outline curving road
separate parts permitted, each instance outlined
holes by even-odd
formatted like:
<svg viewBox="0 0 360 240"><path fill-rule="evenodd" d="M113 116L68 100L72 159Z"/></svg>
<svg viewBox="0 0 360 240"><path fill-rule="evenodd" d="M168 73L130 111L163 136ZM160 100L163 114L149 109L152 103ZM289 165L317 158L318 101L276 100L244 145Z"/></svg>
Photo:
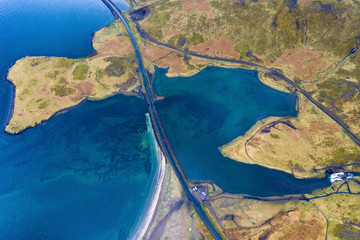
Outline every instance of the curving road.
<svg viewBox="0 0 360 240"><path fill-rule="evenodd" d="M124 18L120 9L110 0L102 0L106 6L110 9L115 18L120 18L124 24L128 32L135 50L139 63L140 73L142 80L143 78L142 84L145 90L147 102L149 106L149 111L159 144L163 151L170 161L176 174L188 197L194 205L195 209L215 239L222 239L220 235L216 230L202 208L200 204L192 194L187 184L186 177L182 171L181 167L177 163L176 157L168 140L157 113L156 107L155 107L152 96L151 85L145 71L140 53L138 49L137 44L129 26ZM135 23L138 31L141 37L155 44L183 54L218 61L228 62L241 64L251 66L264 71L270 76L275 76L285 81L306 97L310 101L342 127L352 138L356 144L360 146L360 138L354 134L339 117L334 114L324 106L316 101L313 97L288 78L281 73L273 69L270 69L255 63L241 60L230 59L208 56L189 51L183 51L158 41L152 38ZM291 199L304 200L309 200L314 198L307 199L303 196L291 196ZM256 199L256 197L247 196L247 198ZM319 196L321 197L326 197L327 196ZM270 200L274 201L275 199Z"/></svg>
<svg viewBox="0 0 360 240"><path fill-rule="evenodd" d="M186 179L176 161L176 157L169 142L163 129L154 104L152 97L152 93L147 75L146 75L141 56L137 46L137 44L129 26L124 18L120 9L110 0L102 0L110 9L113 14L116 13L124 24L128 32L135 50L139 63L140 72L142 79L142 83L146 93L146 97L149 107L150 113L156 134L161 147L163 152L167 155L179 180L185 191L188 197L193 204L195 209L215 239L219 240L222 239L220 235L212 224L210 220L205 213L200 204L197 200L192 194L187 183Z"/></svg>
<svg viewBox="0 0 360 240"><path fill-rule="evenodd" d="M189 51L185 51L181 50L169 45L158 41L149 36L149 34L140 28L139 24L135 22L137 30L142 38L157 45L167 48L173 51L187 55L193 56L206 59L225 62L236 63L254 67L257 69L260 69L264 71L270 76L274 76L279 78L285 81L302 94L310 101L331 118L339 125L343 128L343 129L353 140L360 147L360 138L353 133L348 127L344 121L342 120L323 105L316 101L311 95L301 88L291 80L285 76L281 73L273 69L270 69L255 63L241 60L222 58L199 54L195 52ZM358 50L360 43L357 43L357 47L350 51L352 52ZM360 41L360 38L356 41Z"/></svg>

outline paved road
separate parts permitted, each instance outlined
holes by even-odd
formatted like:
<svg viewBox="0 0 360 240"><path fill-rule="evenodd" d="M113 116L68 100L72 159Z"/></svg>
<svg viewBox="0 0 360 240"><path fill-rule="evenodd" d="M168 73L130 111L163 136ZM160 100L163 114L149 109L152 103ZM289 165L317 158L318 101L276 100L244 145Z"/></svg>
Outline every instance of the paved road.
<svg viewBox="0 0 360 240"><path fill-rule="evenodd" d="M343 128L346 133L348 133L355 143L360 147L360 138L351 131L342 119L341 119L323 105L316 101L311 95L301 88L291 80L285 76L281 73L273 69L270 69L255 63L241 60L222 58L199 54L195 52L181 50L166 44L158 41L150 37L148 33L141 29L138 23L135 23L138 31L141 37L155 44L169 49L183 54L207 59L211 60L235 63L251 66L264 71L270 76L275 76L285 81L301 93L310 101L331 118L339 125Z"/></svg>
<svg viewBox="0 0 360 240"><path fill-rule="evenodd" d="M151 84L150 84L144 69L142 59L135 40L131 31L126 21L123 17L119 8L110 0L101 0L105 3L116 18L120 18L124 24L128 32L135 50L139 63L140 73L143 80L142 82L146 92L147 101L149 105L150 115L153 121L154 129L157 134L158 141L163 143L161 145L163 151L168 157L188 197L192 202L196 210L215 239L222 239L218 232L216 230L196 199L192 194L187 183L186 178L176 162L176 157L173 152L171 146L161 125L161 122L158 116L152 97ZM313 99L306 91L302 89L284 75L275 70L267 68L255 63L232 59L219 58L180 50L173 47L157 41L148 36L148 34L141 29L137 23L138 31L143 38L156 44L173 50L185 54L208 59L242 64L255 67L264 70L270 75L280 78L288 83L305 96L309 100L340 125L353 139L360 146L360 139L346 126L344 122L331 112L324 106ZM254 199L256 197L248 197ZM294 196L290 197L294 199Z"/></svg>
<svg viewBox="0 0 360 240"><path fill-rule="evenodd" d="M173 167L175 172L187 195L193 204L197 212L215 239L219 240L222 239L220 235L212 224L210 220L205 213L200 204L197 200L192 194L190 190L186 180L178 166L175 161L176 157L173 152L170 144L163 129L154 104L152 97L152 92L150 89L151 85L150 84L143 65L142 59L135 40L130 28L127 23L122 14L121 10L110 0L103 0L111 5L105 4L113 9L118 15L124 24L128 32L135 50L139 63L140 73L143 80L142 82L146 92L146 96L150 111L150 115L154 124L154 129L156 133L159 142L163 144L159 144L164 152L168 157Z"/></svg>
<svg viewBox="0 0 360 240"><path fill-rule="evenodd" d="M359 146L360 146L360 141L359 137L354 134L339 117L334 114L328 109L323 105L317 102L311 95L301 88L288 78L282 74L274 70L270 70L270 74L279 78L285 81L295 88L296 90L300 92L310 101L326 114L342 127L351 137L355 143Z"/></svg>

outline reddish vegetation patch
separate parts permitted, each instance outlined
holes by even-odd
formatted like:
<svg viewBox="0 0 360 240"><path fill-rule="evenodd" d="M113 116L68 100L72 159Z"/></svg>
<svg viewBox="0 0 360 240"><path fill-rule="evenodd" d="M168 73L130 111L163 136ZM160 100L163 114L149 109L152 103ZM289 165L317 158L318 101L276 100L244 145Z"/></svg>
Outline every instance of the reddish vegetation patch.
<svg viewBox="0 0 360 240"><path fill-rule="evenodd" d="M307 81L312 81L316 78L316 73L328 65L328 63L323 56L323 52L317 51L313 51L309 48L305 47L295 48L296 49L287 50L283 53L281 57L274 62L271 67L280 67L284 65L289 65L293 66L294 71L292 72L293 76L299 76L302 80Z"/></svg>
<svg viewBox="0 0 360 240"><path fill-rule="evenodd" d="M307 3L313 1L311 0L300 0L296 2L301 6L306 4Z"/></svg>
<svg viewBox="0 0 360 240"><path fill-rule="evenodd" d="M126 82L124 83L118 83L114 85L114 86L120 90L126 90L124 91L128 90L128 88L135 84L138 80L138 78L133 75L130 75Z"/></svg>
<svg viewBox="0 0 360 240"><path fill-rule="evenodd" d="M78 83L80 84L75 85L75 87L77 90L77 94L74 98L78 100L85 96L88 96L93 94L94 86L95 88L94 84L91 83L86 81L87 82Z"/></svg>
<svg viewBox="0 0 360 240"><path fill-rule="evenodd" d="M199 13L205 12L205 13L209 15L209 17L213 17L211 4L209 4L207 0L183 0L182 2L182 6L186 14L187 14L193 11Z"/></svg>
<svg viewBox="0 0 360 240"><path fill-rule="evenodd" d="M156 62L160 60L162 58L172 52L163 48L156 47L152 45L146 44L146 46L142 45L140 46L141 48L141 53L143 54L144 58L152 62Z"/></svg>
<svg viewBox="0 0 360 240"><path fill-rule="evenodd" d="M188 72L187 71L186 67L183 61L183 56L179 55L176 53L172 53L170 54L164 58L157 61L154 63L158 66L164 68L170 67L168 73L172 75L174 74L179 75L183 75L182 73Z"/></svg>
<svg viewBox="0 0 360 240"><path fill-rule="evenodd" d="M285 213L280 213L267 221L265 224L258 228L248 228L250 229L235 228L225 229L224 232L228 239L265 239L274 240L281 239L285 240L290 239L304 240L311 239L323 239L324 235L324 230L326 226L326 222L317 214L308 215L305 220L300 220L300 212L296 208L293 212Z"/></svg>
<svg viewBox="0 0 360 240"><path fill-rule="evenodd" d="M174 52L161 48L151 45L145 45L147 46L142 46L141 51L144 57L144 59L146 59L150 61L157 66L161 67L162 68L170 68L168 72L169 74L174 75L179 75L181 76L188 71L184 63L184 57L178 53Z"/></svg>
<svg viewBox="0 0 360 240"><path fill-rule="evenodd" d="M98 54L104 54L109 55L107 54L116 55L126 55L134 52L133 49L131 42L126 39L112 39L114 40L107 41L100 47L96 50L100 53Z"/></svg>
<svg viewBox="0 0 360 240"><path fill-rule="evenodd" d="M233 47L233 43L227 38L223 36L218 39L209 41L204 43L200 44L193 48L194 51L198 53L203 54L210 55L215 57L232 58L238 59L240 54L236 52Z"/></svg>
<svg viewBox="0 0 360 240"><path fill-rule="evenodd" d="M292 211L294 212L284 213L279 215L274 218L271 222L272 227L272 231L266 236L270 239L284 239L282 240L291 239L305 240L310 239L320 239L324 237L323 234L325 226L325 220L319 216L314 214L307 216L305 220L301 221L300 218L301 213L297 210Z"/></svg>

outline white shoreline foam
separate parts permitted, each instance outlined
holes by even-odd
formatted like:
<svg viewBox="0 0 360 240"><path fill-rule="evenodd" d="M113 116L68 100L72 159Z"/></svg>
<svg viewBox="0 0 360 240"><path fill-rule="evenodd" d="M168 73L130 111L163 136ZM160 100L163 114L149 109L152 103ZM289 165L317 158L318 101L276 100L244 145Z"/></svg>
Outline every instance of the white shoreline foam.
<svg viewBox="0 0 360 240"><path fill-rule="evenodd" d="M149 228L151 222L155 214L155 211L157 207L161 193L162 187L164 182L166 171L166 162L165 157L160 148L158 144L155 136L154 131L151 125L149 114L147 112L146 116L149 128L149 132L150 131L153 138L156 152L157 166L158 164L156 180L152 182L156 184L152 188L151 194L151 198L149 202L148 206L144 206L144 211L141 218L139 218L138 222L133 232L128 239L135 239L133 240L143 239Z"/></svg>
<svg viewBox="0 0 360 240"><path fill-rule="evenodd" d="M336 172L338 173L334 173L329 176L329 178L332 184L333 183L337 181L342 181L344 180L353 178L353 174L352 173Z"/></svg>

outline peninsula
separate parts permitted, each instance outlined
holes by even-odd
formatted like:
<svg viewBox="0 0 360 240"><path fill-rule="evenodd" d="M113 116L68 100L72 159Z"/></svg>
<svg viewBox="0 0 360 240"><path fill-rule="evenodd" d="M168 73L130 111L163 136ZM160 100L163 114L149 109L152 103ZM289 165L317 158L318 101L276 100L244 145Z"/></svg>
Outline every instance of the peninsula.
<svg viewBox="0 0 360 240"><path fill-rule="evenodd" d="M146 81L143 66L152 76L155 66L169 69L167 76L191 76L209 66L252 69L258 71L258 77L265 84L275 89L289 93L298 94L297 117L271 117L260 120L246 134L218 147L222 155L243 163L256 164L290 173L299 178L325 177L325 172L360 172L360 149L359 145L360 127L360 5L355 1L324 0L320 1L246 1L198 0L194 1L176 0L140 0L126 16L141 54L142 64L138 60L130 38L123 24L117 20L95 33L93 40L94 55L81 59L74 59L51 57L28 57L18 60L9 71L8 78L15 86L14 109L6 131L10 133L18 133L48 119L55 114L78 104L85 99L101 99L117 93L133 94L152 98L150 90L142 88L139 79ZM337 181L330 187L306 195L265 198L227 194L213 184L201 183L190 189L179 190L185 178L177 179L170 168L161 195L163 199L157 207L158 211L145 235L159 238L169 234L176 238L178 234L169 230L171 226L186 218L183 230L195 226L196 230L190 232L211 239L210 235L199 220L194 210L184 207L182 197L193 193L200 186L208 191L200 206L195 206L205 212L206 216L222 237L229 238L290 239L295 233L298 239L356 238L360 236L358 215L359 189L359 177ZM165 135L162 130L158 133L164 143L160 143L172 154ZM174 213L182 214L178 219ZM157 128L162 129L157 121ZM184 206L191 206L188 201ZM150 108L154 106L151 99Z"/></svg>
<svg viewBox="0 0 360 240"><path fill-rule="evenodd" d="M28 128L36 125L48 119L53 115L66 109L75 106L85 99L102 99L120 92L127 94L138 94L140 85L137 79L137 74L134 70L138 63L131 44L128 40L127 32L121 22L116 21L96 32L93 38L93 46L96 52L90 57L79 59L72 59L60 57L26 57L19 60L14 65L9 71L8 78L15 86L14 109L10 120L5 130L10 133L18 133Z"/></svg>
<svg viewBox="0 0 360 240"><path fill-rule="evenodd" d="M358 74L360 54L358 50L360 44L356 21L351 20L358 18L359 5L353 2L345 2L329 1L325 2L267 1L256 2L248 1L194 1L190 4L186 1L138 1L137 10L130 13L144 42L151 42L142 51L146 57L151 45L171 50L160 58L164 67L169 67L169 76L188 76L210 65L251 68L259 71L259 77L262 82L276 89L288 92L298 92L299 100L298 104L299 116L294 119L284 119L272 118L261 121L244 136L221 148L221 152L226 156L238 161L258 164L292 173L299 177L312 177L320 174L316 170L329 166L359 163L360 149L344 131L343 126L350 130L356 137L360 135L359 106L360 86ZM273 75L269 74L268 69L273 69L286 75L293 85ZM305 93L325 109L325 113L296 90L293 86ZM359 165L350 165L347 170L359 171ZM343 37L334 39L335 32L341 32ZM166 61L174 53L176 61ZM294 144L294 150L290 151L289 145ZM324 35L321 29L328 29ZM251 63L245 65L240 62Z"/></svg>

